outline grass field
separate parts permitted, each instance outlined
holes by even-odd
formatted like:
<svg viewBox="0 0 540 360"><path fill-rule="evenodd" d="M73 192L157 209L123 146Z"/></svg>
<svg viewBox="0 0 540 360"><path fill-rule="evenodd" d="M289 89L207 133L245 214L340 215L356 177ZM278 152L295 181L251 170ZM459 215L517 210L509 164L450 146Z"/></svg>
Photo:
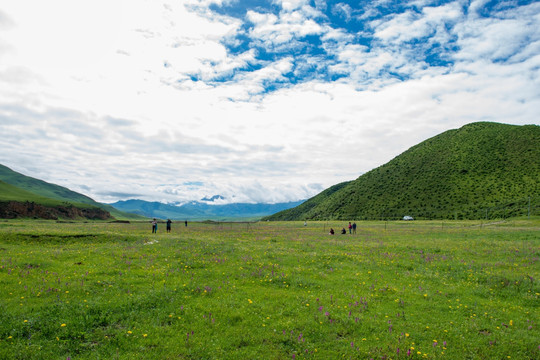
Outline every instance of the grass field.
<svg viewBox="0 0 540 360"><path fill-rule="evenodd" d="M161 223L157 235L152 235L150 223L123 224L103 223L61 223L41 221L0 221L0 359L461 359L540 359L540 219L522 219L488 224L478 222L360 222L356 235L328 235L329 226L339 231L346 223L274 222L234 224L175 223L169 235Z"/></svg>

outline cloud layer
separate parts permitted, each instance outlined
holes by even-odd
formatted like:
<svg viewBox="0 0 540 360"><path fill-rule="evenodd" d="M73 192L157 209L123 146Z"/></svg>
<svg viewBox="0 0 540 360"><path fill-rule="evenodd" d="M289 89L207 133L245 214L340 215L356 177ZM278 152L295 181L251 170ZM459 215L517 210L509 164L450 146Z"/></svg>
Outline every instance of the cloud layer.
<svg viewBox="0 0 540 360"><path fill-rule="evenodd" d="M277 202L307 198L336 183L352 179L384 163L415 144L441 132L475 121L492 121L516 124L539 124L540 101L540 3L532 1L508 2L468 1L362 1L355 7L347 2L301 1L138 1L122 2L96 1L83 5L57 0L47 2L7 0L0 7L0 162L18 171L80 191L102 202L131 198L179 202L220 194L233 201Z"/></svg>

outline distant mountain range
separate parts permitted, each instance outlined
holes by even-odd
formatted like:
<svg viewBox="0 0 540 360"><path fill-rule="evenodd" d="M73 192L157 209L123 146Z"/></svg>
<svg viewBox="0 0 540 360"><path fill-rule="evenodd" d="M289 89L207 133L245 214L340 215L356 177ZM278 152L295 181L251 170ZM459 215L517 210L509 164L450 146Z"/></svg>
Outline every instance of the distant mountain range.
<svg viewBox="0 0 540 360"><path fill-rule="evenodd" d="M257 220L264 216L270 215L280 211L300 205L304 201L271 204L261 203L252 204L246 203L236 203L220 205L208 204L216 200L223 200L223 196L217 195L210 198L205 198L200 200L178 205L165 204L158 202L149 202L141 200L134 200L120 201L109 204L115 208L122 211L141 215L145 217L176 220L220 220L224 221L245 220Z"/></svg>
<svg viewBox="0 0 540 360"><path fill-rule="evenodd" d="M337 219L341 220L382 219L399 219L405 216L421 219L474 219L515 216L533 214L540 215L540 125L519 126L485 122L467 124L459 129L447 131L416 145L387 163L366 173L355 180L334 185L298 206L264 218L268 220L318 220Z"/></svg>

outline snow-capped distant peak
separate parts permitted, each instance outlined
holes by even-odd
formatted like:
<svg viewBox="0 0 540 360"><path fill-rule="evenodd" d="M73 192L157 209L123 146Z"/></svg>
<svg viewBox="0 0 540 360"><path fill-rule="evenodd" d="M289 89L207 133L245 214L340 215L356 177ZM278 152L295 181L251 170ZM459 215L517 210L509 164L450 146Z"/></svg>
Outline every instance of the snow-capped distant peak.
<svg viewBox="0 0 540 360"><path fill-rule="evenodd" d="M202 199L200 200L203 202L214 202L218 200L225 200L225 198L223 196L219 195L215 195L211 197L205 197Z"/></svg>

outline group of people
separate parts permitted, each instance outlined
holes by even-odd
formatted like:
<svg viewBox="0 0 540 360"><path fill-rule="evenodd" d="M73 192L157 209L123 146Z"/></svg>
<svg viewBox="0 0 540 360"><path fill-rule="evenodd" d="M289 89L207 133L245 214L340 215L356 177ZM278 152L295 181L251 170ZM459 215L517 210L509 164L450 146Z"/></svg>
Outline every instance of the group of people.
<svg viewBox="0 0 540 360"><path fill-rule="evenodd" d="M158 226L158 222L156 218L154 218L152 222L152 233L157 233ZM167 233L170 233L171 231L171 227L172 221L169 219L167 219L166 224L166 229ZM185 224L186 228L188 226L188 222L186 219Z"/></svg>
<svg viewBox="0 0 540 360"><path fill-rule="evenodd" d="M356 234L356 231L357 225L354 221L353 223L349 222L348 226L349 232L349 234ZM152 222L152 233L157 233L158 225L158 221L155 217ZM169 219L167 219L166 224L166 229L167 233L171 233L171 227L172 221ZM329 233L330 235L334 235L335 233L334 229L330 227L330 231ZM347 232L344 226L341 231L341 234L346 234ZM185 224L186 228L188 226L188 222L186 219ZM307 222L304 222L304 226L307 226Z"/></svg>
<svg viewBox="0 0 540 360"><path fill-rule="evenodd" d="M349 234L356 234L356 230L357 226L355 222L351 223L352 222L349 222L348 227L349 230ZM330 231L329 234L334 236L335 232L333 228L330 228ZM341 231L341 234L346 234L347 232L344 226Z"/></svg>

